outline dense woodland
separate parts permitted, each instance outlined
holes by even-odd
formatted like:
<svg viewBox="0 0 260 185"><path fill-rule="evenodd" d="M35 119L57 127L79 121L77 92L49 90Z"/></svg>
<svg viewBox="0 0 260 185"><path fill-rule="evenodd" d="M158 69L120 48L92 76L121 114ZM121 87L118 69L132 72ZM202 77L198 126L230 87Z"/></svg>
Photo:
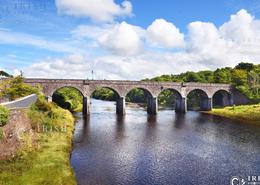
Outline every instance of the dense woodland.
<svg viewBox="0 0 260 185"><path fill-rule="evenodd" d="M213 83L226 83L233 84L239 91L245 95L250 99L252 103L260 103L260 65L255 65L251 63L240 63L233 68L228 67L216 69L215 71L206 71L192 72L190 71L176 75L164 75L152 78L153 79L145 79L142 81L172 82L190 82ZM80 111L82 108L82 94L75 89L71 88L61 88L60 90L54 93L53 98L54 102L55 102L62 107L68 109L73 112ZM140 89L132 89L126 97L126 102L142 103L146 103L147 92ZM95 91L92 95L93 98L105 100L115 101L118 96L113 90L105 88L100 88ZM176 92L168 90L164 90L158 97L160 105L173 106L175 102ZM8 95L11 99L15 99L14 95L21 89L27 89L17 86L22 79L23 78L17 78L10 83L9 84L10 88L3 92L1 92L0 96ZM188 106L195 106L199 104L200 97L200 93L193 92L188 95ZM27 95L29 93L34 92L37 90L28 88L28 92L22 91L19 96ZM12 76L5 72L1 71L0 74L3 76L10 77ZM22 83L24 87L27 85Z"/></svg>

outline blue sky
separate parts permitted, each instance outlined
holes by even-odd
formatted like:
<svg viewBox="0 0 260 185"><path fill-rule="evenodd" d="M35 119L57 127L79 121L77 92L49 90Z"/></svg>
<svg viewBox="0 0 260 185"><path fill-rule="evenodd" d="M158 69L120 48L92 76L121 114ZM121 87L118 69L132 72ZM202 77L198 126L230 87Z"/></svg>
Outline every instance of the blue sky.
<svg viewBox="0 0 260 185"><path fill-rule="evenodd" d="M89 78L92 70L94 70L96 79L139 79L164 74L174 74L190 70L206 70L226 66L233 66L242 61L260 63L260 48L258 40L260 36L260 25L259 21L260 11L260 2L256 0L223 0L215 1L199 0L195 1L187 0L156 0L152 1L140 0L55 0L0 0L0 68L14 74L22 69L27 77L74 78Z"/></svg>

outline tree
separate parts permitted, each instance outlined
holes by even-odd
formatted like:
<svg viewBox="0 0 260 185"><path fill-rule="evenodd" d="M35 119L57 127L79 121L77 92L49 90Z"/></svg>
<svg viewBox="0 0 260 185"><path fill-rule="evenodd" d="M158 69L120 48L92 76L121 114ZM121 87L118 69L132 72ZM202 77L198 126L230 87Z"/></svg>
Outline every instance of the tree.
<svg viewBox="0 0 260 185"><path fill-rule="evenodd" d="M185 82L201 82L202 80L198 74L194 72L188 72L186 73Z"/></svg>
<svg viewBox="0 0 260 185"><path fill-rule="evenodd" d="M259 96L260 82L260 75L259 75L260 73L258 73L255 71L250 71L248 74L248 82L254 96L258 97Z"/></svg>
<svg viewBox="0 0 260 185"><path fill-rule="evenodd" d="M242 62L238 64L235 68L236 69L240 69L248 71L250 71L254 68L254 64L250 63L246 63Z"/></svg>
<svg viewBox="0 0 260 185"><path fill-rule="evenodd" d="M240 69L235 69L233 70L232 71L232 83L237 86L244 85L248 84L247 83L247 71Z"/></svg>
<svg viewBox="0 0 260 185"><path fill-rule="evenodd" d="M214 82L215 83L231 83L232 78L231 69L232 68L221 68L223 69L218 69L215 71L214 72L214 78L213 76L214 80L213 80Z"/></svg>
<svg viewBox="0 0 260 185"><path fill-rule="evenodd" d="M8 77L12 77L13 76L4 71L0 71L0 76Z"/></svg>
<svg viewBox="0 0 260 185"><path fill-rule="evenodd" d="M33 94L38 94L40 89L39 87L33 87L23 82L23 78L20 76L13 78L7 81L6 85L1 92L0 96L5 97L5 96L11 99L11 100L15 100L15 99L27 96Z"/></svg>

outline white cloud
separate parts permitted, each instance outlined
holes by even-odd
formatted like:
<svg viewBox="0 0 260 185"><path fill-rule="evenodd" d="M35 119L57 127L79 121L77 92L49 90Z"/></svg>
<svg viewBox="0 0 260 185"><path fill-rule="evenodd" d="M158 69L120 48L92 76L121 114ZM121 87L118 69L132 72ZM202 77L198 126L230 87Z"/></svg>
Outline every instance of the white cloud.
<svg viewBox="0 0 260 185"><path fill-rule="evenodd" d="M98 42L100 46L113 52L114 53L121 55L135 55L141 52L142 50L142 41L140 35L141 29L139 29L139 28L126 23L127 22L122 22L121 24L117 24L111 29L106 31L106 33L102 34L102 36L98 38Z"/></svg>
<svg viewBox="0 0 260 185"><path fill-rule="evenodd" d="M79 16L88 17L93 20L95 21L104 22L111 22L113 21L115 17L122 16L127 16L131 15L132 11L132 4L128 1L126 0L121 3L121 5L115 3L114 0L56 0L56 5L59 12L69 15L75 16Z"/></svg>
<svg viewBox="0 0 260 185"><path fill-rule="evenodd" d="M34 64L24 70L27 76L67 78L82 78L91 77L91 70L95 70L95 75L97 79L127 79L132 80L145 78L163 74L175 74L189 70L195 71L209 69L215 69L219 67L234 66L238 63L245 60L251 62L260 63L260 25L259 21L244 10L242 10L231 16L229 21L217 28L213 23L196 21L188 24L188 33L184 36L185 40L185 45L183 49L176 51L171 51L155 47L149 42L145 41L149 31L139 27L128 24L124 22L96 26L90 25L79 26L73 33L74 37L85 42L85 38L96 42L98 49L102 48L109 52L101 53L101 55L95 57L78 55L66 56L64 58L48 59L42 61ZM166 43L173 38L165 39L167 34L163 34L161 40L152 40L162 47L173 47L172 42ZM166 23L171 29L173 24ZM180 40L184 41L182 36ZM182 34L179 30L177 33Z"/></svg>
<svg viewBox="0 0 260 185"><path fill-rule="evenodd" d="M184 36L177 27L173 24L163 19L156 19L147 29L148 38L153 42L164 47L170 48L183 47L184 45Z"/></svg>
<svg viewBox="0 0 260 185"><path fill-rule="evenodd" d="M220 37L218 29L216 28L214 24L210 23L200 22L193 22L189 24L188 29L188 35L187 48L187 52L194 54L195 54L201 58L201 63L205 63L205 65L221 65L222 62L226 63L227 61L222 59L222 57L226 57L226 55L225 54L229 52L231 48L229 48L229 43Z"/></svg>
<svg viewBox="0 0 260 185"><path fill-rule="evenodd" d="M23 70L26 77L33 77L37 76L37 77L58 78L85 78L87 75L87 73L90 69L89 61L87 61L85 57L81 55L70 55L63 58L48 58L41 61L39 61L28 67Z"/></svg>
<svg viewBox="0 0 260 185"><path fill-rule="evenodd" d="M259 41L260 37L260 27L259 20L257 20L252 16L245 10L241 10L234 15L231 15L230 20L218 28L212 23L198 22L193 22L189 24L188 29L187 51L195 54L201 57L201 63L210 66L215 67L233 66L240 62L244 60L251 61L259 63L260 59L260 46Z"/></svg>
<svg viewBox="0 0 260 185"><path fill-rule="evenodd" d="M231 15L230 21L227 22L223 24L220 28L220 32L223 37L223 38L234 41L234 42L243 43L253 39L257 35L259 39L259 34L260 22L253 19L255 18L249 14L246 10L242 9L234 15Z"/></svg>
<svg viewBox="0 0 260 185"><path fill-rule="evenodd" d="M26 77L33 77L56 78L70 78L91 79L91 72L93 69L94 73L95 79L102 79L137 80L145 78L149 78L153 77L157 75L177 73L184 72L187 70L201 70L206 68L203 64L193 65L199 58L196 59L192 54L186 55L181 54L183 53L169 53L171 52L164 53L158 52L150 53L144 53L144 54L133 57L110 55L95 58L90 60L87 56L77 55L73 55L62 58L52 58L46 59L36 63L29 67L23 69L24 73ZM180 66L180 62L182 65Z"/></svg>

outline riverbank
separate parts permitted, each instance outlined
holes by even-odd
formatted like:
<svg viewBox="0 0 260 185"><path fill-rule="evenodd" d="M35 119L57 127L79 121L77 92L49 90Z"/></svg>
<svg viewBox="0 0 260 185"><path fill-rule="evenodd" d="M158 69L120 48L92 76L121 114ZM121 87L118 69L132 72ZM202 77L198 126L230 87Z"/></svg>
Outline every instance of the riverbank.
<svg viewBox="0 0 260 185"><path fill-rule="evenodd" d="M74 119L72 115L69 111L60 108L54 104L47 102L41 98L26 112L30 120L31 128L30 132L25 132L18 138L22 140L23 144L14 155L14 157L7 160L0 160L0 185L18 185L51 184L74 185L76 182L73 171L70 164L70 154L72 150L72 142L74 126ZM34 133L33 139L30 133ZM19 122L17 122L17 127L19 127Z"/></svg>
<svg viewBox="0 0 260 185"><path fill-rule="evenodd" d="M211 111L210 111L204 113L215 115L224 117L236 120L244 121L259 125L260 125L260 104L257 104L253 105L243 105L231 107L227 107L219 109L214 109Z"/></svg>
<svg viewBox="0 0 260 185"><path fill-rule="evenodd" d="M4 160L12 158L15 156L19 148L21 148L24 144L22 139L20 139L20 135L26 133L31 139L31 143L33 143L35 138L34 133L29 131L32 129L31 122L27 115L26 114L26 110L24 109L15 109L10 111L9 119L8 120L6 125L0 128L2 131L2 136L0 139L0 160Z"/></svg>

